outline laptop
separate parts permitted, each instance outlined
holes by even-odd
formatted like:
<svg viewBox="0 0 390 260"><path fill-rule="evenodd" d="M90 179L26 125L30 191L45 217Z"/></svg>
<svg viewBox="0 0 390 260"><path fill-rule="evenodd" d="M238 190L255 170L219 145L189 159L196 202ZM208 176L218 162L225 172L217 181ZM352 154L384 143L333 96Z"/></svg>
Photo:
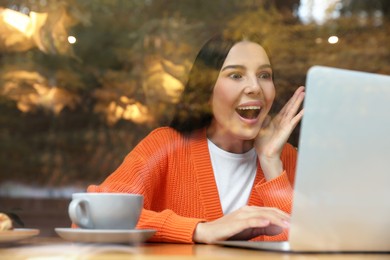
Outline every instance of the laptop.
<svg viewBox="0 0 390 260"><path fill-rule="evenodd" d="M308 72L306 82L306 91L304 103L305 113L302 120L298 150L298 156L291 224L288 241L280 242L225 241L216 243L220 245L265 250L295 252L390 252L390 76L314 65Z"/></svg>

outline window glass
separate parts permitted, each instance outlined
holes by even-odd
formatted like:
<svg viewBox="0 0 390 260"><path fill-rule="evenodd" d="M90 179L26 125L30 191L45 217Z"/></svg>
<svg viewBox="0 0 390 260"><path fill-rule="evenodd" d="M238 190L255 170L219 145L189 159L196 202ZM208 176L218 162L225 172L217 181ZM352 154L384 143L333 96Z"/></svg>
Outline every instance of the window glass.
<svg viewBox="0 0 390 260"><path fill-rule="evenodd" d="M200 46L213 34L222 30L231 34L252 33L260 36L270 54L275 76L277 99L273 109L278 110L297 87L304 84L307 70L310 66L317 64L386 74L390 74L389 15L390 2L385 0L355 1L332 0L324 1L307 0L271 1L236 0L201 0L193 1L165 0L20 0L12 1L0 0L0 15L0 197L23 197L68 198L72 192L85 189L87 184L100 182L120 164L124 157L137 143L155 127L168 124L185 82L187 73ZM297 145L299 134L299 126L289 140L293 145Z"/></svg>

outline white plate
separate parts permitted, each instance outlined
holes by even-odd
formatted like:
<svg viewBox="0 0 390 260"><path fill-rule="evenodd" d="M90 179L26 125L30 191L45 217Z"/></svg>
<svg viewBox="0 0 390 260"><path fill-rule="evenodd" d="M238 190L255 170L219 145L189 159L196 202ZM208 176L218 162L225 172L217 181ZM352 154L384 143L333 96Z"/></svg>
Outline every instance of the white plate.
<svg viewBox="0 0 390 260"><path fill-rule="evenodd" d="M140 229L128 230L112 230L92 229L70 228L55 228L56 233L62 238L66 240L74 242L93 243L141 243L145 241L155 234L156 230L144 230Z"/></svg>
<svg viewBox="0 0 390 260"><path fill-rule="evenodd" d="M27 229L19 228L21 229L16 229L5 231L0 231L0 243L5 243L12 242L28 238L38 235L40 232L40 230L38 229Z"/></svg>

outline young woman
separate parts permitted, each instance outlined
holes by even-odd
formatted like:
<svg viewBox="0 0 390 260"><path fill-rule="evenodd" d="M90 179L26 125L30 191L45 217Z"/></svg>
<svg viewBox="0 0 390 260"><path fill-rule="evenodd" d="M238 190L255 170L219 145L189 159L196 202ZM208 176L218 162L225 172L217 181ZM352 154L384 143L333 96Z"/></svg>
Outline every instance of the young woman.
<svg viewBox="0 0 390 260"><path fill-rule="evenodd" d="M211 243L215 241L231 239L286 240L289 223L297 152L287 141L291 133L302 117L303 113L299 108L304 98L304 87L299 87L283 109L272 119L268 115L275 96L272 67L264 49L256 40L244 38L236 40L216 36L206 43L197 56L175 115L170 127L162 127L153 131L136 146L126 157L123 162L102 184L89 186L88 192L114 192L137 193L144 195L144 207L137 228L158 230L149 241L192 243Z"/></svg>

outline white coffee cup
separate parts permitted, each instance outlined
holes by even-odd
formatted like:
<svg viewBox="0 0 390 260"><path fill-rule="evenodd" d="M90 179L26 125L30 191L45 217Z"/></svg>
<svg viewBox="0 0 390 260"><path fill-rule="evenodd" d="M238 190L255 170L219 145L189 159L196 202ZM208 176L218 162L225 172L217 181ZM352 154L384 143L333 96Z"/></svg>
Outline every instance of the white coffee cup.
<svg viewBox="0 0 390 260"><path fill-rule="evenodd" d="M134 229L138 222L143 206L143 196L138 194L114 193L74 193L72 196L72 200L69 205L68 210L69 216L72 222L81 228L90 229Z"/></svg>

